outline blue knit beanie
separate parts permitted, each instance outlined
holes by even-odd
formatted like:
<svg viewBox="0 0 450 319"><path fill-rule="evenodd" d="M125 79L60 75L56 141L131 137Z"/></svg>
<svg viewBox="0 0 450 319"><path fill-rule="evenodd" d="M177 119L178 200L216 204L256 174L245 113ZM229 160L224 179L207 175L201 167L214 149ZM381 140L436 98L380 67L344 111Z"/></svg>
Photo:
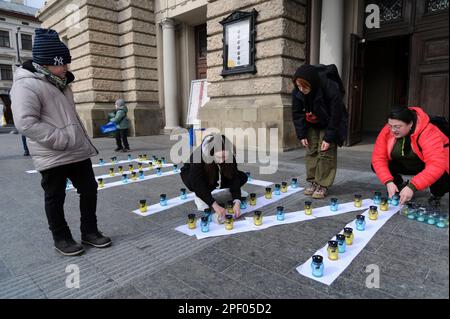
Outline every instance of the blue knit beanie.
<svg viewBox="0 0 450 319"><path fill-rule="evenodd" d="M55 30L39 28L35 30L35 37L32 52L33 63L34 62L40 65L47 65L60 66L71 63L71 57L70 52L66 45L61 41L60 41L58 33Z"/></svg>

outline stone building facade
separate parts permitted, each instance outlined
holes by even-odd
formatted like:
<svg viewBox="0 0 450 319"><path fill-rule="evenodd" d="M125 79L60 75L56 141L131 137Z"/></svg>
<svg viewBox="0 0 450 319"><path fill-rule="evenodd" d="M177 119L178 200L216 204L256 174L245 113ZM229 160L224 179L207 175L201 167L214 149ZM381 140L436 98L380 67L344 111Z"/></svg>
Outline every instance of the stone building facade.
<svg viewBox="0 0 450 319"><path fill-rule="evenodd" d="M35 16L37 9L25 5L23 0L13 0L10 2L0 0L0 111L0 115L4 113L6 122L9 126L13 124L13 119L11 109L11 103L9 93L13 83L13 75L17 66L22 62L31 59L32 53L32 44L34 40L34 30L40 26L40 22Z"/></svg>
<svg viewBox="0 0 450 319"><path fill-rule="evenodd" d="M49 0L37 15L45 27L56 29L67 42L73 56L72 68L78 80L73 84L78 110L92 136L99 136L99 126L105 123L107 112L111 110L115 99L124 98L129 104L132 135L158 134L179 127L186 127L191 80L206 78L209 101L200 109L199 116L202 128L278 128L278 149L287 150L298 147L291 117L291 77L297 68L304 63L336 64L347 90L345 101L350 114L349 144L357 143L364 132L377 132L382 126L392 104L420 105L433 114L448 116L448 0L178 0ZM223 28L220 22L237 10L247 12L256 10L256 74L251 73L222 76L223 62ZM367 28L367 8L371 3L376 5L381 26L376 29Z"/></svg>

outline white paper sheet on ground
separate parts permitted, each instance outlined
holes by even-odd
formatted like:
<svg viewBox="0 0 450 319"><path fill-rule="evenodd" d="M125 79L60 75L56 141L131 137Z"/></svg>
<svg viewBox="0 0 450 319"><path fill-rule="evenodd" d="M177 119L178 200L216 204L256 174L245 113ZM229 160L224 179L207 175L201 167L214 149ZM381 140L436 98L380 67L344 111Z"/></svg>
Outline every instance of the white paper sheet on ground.
<svg viewBox="0 0 450 319"><path fill-rule="evenodd" d="M378 220L373 221L368 218L368 210L362 214L366 217L366 227L364 231L360 231L356 230L355 220L344 227L353 227L354 239L352 245L347 245L345 253L339 253L339 259L335 261L328 260L327 245L318 251L313 255L319 255L323 256L324 269L323 276L318 278L312 275L311 265L312 257L303 264L296 268L299 273L307 277L328 285L331 285L336 278L344 271L367 244L376 233L393 215L401 209L401 206L390 206L389 211L379 211Z"/></svg>
<svg viewBox="0 0 450 319"><path fill-rule="evenodd" d="M276 215L264 216L263 219L263 225L259 226L260 229L265 229L270 227L293 223L323 217L341 214L350 212L358 210L367 209L372 203L372 199L364 199L361 208L355 208L353 202L344 203L339 206L339 210L336 212L330 212L329 207L330 206L326 206L318 208L313 208L313 215L305 215L303 210L289 213L285 213L285 219L282 221L278 221ZM253 223L253 217L246 217L246 219L249 223Z"/></svg>
<svg viewBox="0 0 450 319"><path fill-rule="evenodd" d="M93 164L92 167L94 168L107 166L118 165L132 162L137 161L137 159L133 159L131 160L123 160L119 161L116 163L109 162L107 163L102 164L104 165L98 164ZM29 174L39 173L35 170L29 170L25 172Z"/></svg>
<svg viewBox="0 0 450 319"><path fill-rule="evenodd" d="M256 180L252 178L251 180L247 181L247 184L251 184L253 185L267 187L273 184L274 184L274 183L266 181L258 180Z"/></svg>
<svg viewBox="0 0 450 319"><path fill-rule="evenodd" d="M315 208L313 205L313 216L317 218L337 215L349 212L361 210L366 209L368 209L370 205L374 205L372 199L366 199L362 200L362 205L359 209L354 206L354 202L340 203L339 203L338 207L338 211L334 211L336 212L330 210L329 206L319 207L321 208Z"/></svg>
<svg viewBox="0 0 450 319"><path fill-rule="evenodd" d="M197 239L201 239L209 237L219 236L233 234L237 232L230 231L225 229L223 225L216 225L220 227L210 227L210 232L203 233L200 228L200 219L198 219L196 229L192 230L188 228L186 224L178 227L174 229L190 236L196 235ZM287 192L279 195L273 195L271 199L267 199L263 196L257 198L257 202L255 206L248 205L246 209L241 210L241 214L243 215L253 211L257 210L262 207L287 197L303 190L301 187L293 188L289 186ZM239 224L239 228L235 231L242 232L263 229L261 226L255 226L247 221L239 221L234 224Z"/></svg>
<svg viewBox="0 0 450 319"><path fill-rule="evenodd" d="M158 203L148 207L147 212L142 213L139 209L133 211L133 214L134 213L141 216L148 216L156 213L165 210L181 205L194 200L195 198L195 194L193 193L187 193L187 198L183 200L179 197L178 197L168 200L168 205L166 206L162 206ZM212 194L216 194L221 192L225 190L226 189L217 189L212 192ZM256 182L260 183L264 183L264 181L254 180L253 180L247 184L250 184Z"/></svg>

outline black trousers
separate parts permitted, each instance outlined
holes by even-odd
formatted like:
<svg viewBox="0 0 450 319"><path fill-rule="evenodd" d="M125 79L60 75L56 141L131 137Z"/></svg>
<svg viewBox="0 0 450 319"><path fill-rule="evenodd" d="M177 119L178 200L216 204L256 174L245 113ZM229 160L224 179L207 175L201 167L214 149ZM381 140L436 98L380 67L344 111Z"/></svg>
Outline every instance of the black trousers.
<svg viewBox="0 0 450 319"><path fill-rule="evenodd" d="M82 234L88 234L98 231L97 226L96 210L97 202L97 184L93 170L91 160L88 159L83 161L52 168L41 172L42 178L41 184L45 194L45 209L49 225L49 228L53 235L54 240L71 238L71 233L64 216L64 204L66 192L66 181L68 177L80 196L81 227L80 227Z"/></svg>
<svg viewBox="0 0 450 319"><path fill-rule="evenodd" d="M129 144L127 138L128 133L128 129L118 129L117 128L115 137L116 139L116 143L118 148L124 148L129 149ZM123 147L122 145L123 142Z"/></svg>
<svg viewBox="0 0 450 319"><path fill-rule="evenodd" d="M394 178L394 182L399 188L403 183L403 179L401 174L408 175L415 175L421 172L425 166L425 164L422 169L415 170L411 170L404 167L396 161L389 161L389 169L391 173ZM449 192L449 182L450 184L449 173L445 172L435 183L430 186L430 191L433 196L440 197L444 196L445 194ZM372 165L373 172L374 170Z"/></svg>

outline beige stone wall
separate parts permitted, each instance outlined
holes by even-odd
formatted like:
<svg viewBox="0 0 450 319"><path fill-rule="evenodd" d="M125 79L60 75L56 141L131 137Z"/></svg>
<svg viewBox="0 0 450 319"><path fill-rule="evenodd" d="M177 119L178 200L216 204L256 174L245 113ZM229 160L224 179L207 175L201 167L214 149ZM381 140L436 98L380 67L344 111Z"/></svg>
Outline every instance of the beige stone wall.
<svg viewBox="0 0 450 319"><path fill-rule="evenodd" d="M291 100L290 93L293 88L291 78L297 67L304 63L305 57L306 19L306 1L296 0L210 0L207 7L208 47L208 81L211 83L208 88L208 94L211 99L201 110L200 115L203 127L216 127L223 131L226 127L259 128L279 128L278 142L280 150L287 150L298 146L291 118ZM223 48L222 47L223 29L219 22L236 10L250 11L255 8L258 12L256 23L256 74L244 74L221 77Z"/></svg>
<svg viewBox="0 0 450 319"><path fill-rule="evenodd" d="M56 29L63 38L67 39L72 56L71 69L77 79L72 86L79 113L91 135L99 136L99 126L107 122L107 113L113 110L115 99L124 98L129 109L128 115L131 124L130 135L146 135L159 133L163 126L163 118L158 96L158 71L154 8L152 0L121 0L117 1L101 0L84 0L72 1L61 0L57 1L49 1L39 14L44 27Z"/></svg>

